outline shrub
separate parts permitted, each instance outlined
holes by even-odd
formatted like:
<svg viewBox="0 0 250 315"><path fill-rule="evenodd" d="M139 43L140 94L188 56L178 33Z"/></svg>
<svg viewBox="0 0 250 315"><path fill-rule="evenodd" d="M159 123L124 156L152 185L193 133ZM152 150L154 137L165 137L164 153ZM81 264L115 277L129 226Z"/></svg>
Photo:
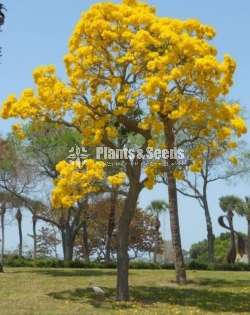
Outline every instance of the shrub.
<svg viewBox="0 0 250 315"><path fill-rule="evenodd" d="M5 257L5 265L11 267L27 267L50 268L84 268L88 269L92 268L107 269L115 269L117 266L116 262L114 261L108 263L97 261L85 262L78 260L67 262L66 263L62 260L56 259L54 258L50 259L46 258L42 259L40 258L34 261L32 258L20 257L16 255L9 255ZM240 263L232 264L224 264L218 263L209 265L196 260L194 260L187 264L187 269L192 270L232 271L250 271L250 264L244 264ZM157 264L144 261L130 261L130 269L163 269L174 270L174 264Z"/></svg>

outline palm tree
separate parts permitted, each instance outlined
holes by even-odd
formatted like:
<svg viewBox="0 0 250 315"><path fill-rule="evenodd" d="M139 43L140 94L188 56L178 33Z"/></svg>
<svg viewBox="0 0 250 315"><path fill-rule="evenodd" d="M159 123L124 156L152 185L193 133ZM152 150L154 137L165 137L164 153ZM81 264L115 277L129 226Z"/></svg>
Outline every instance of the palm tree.
<svg viewBox="0 0 250 315"><path fill-rule="evenodd" d="M2 204L0 209L1 225L1 243L0 260L0 272L3 272L4 260L4 254L5 236L5 218L6 208L4 204Z"/></svg>
<svg viewBox="0 0 250 315"><path fill-rule="evenodd" d="M236 211L240 216L244 216L246 218L248 227L248 236L247 247L248 259L248 263L250 263L250 197L245 197L245 200L241 200L241 202L237 208Z"/></svg>
<svg viewBox="0 0 250 315"><path fill-rule="evenodd" d="M37 218L35 212L33 212L32 219L32 226L33 236L32 234L33 242L33 257L34 261L36 261L37 255L37 228L36 230L37 224Z"/></svg>
<svg viewBox="0 0 250 315"><path fill-rule="evenodd" d="M106 248L105 259L106 263L110 262L111 260L111 246L113 233L115 228L115 224L116 208L118 194L117 190L113 187L112 186L110 201L110 211L108 220L107 235Z"/></svg>
<svg viewBox="0 0 250 315"><path fill-rule="evenodd" d="M242 209L242 199L232 195L228 196L225 196L220 198L220 206L222 210L226 213L228 213L224 216L219 217L219 222L221 226L229 230L230 230L231 240L231 247L228 253L227 258L228 263L234 263L236 258L237 253L236 246L235 233L238 235L239 250L242 251L240 247L244 246L244 244L242 244L242 239L239 234L240 233L236 233L233 226L233 220L234 212L239 213L240 209ZM224 218L228 218L227 219L229 226L226 225L223 220Z"/></svg>
<svg viewBox="0 0 250 315"><path fill-rule="evenodd" d="M160 215L165 212L166 212L169 207L167 203L165 201L159 200L154 200L156 201L152 201L151 204L145 209L149 212L154 216L155 216L155 239L154 256L153 260L155 264L157 261L157 253L159 252L160 244Z"/></svg>
<svg viewBox="0 0 250 315"><path fill-rule="evenodd" d="M16 217L15 215L17 222L18 226L19 238L19 257L22 257L23 251L23 241L22 224L22 213L20 209L21 208L18 208L16 213Z"/></svg>
<svg viewBox="0 0 250 315"><path fill-rule="evenodd" d="M2 3L0 3L0 26L2 26L4 24L5 20L5 14L3 12L4 9L6 12L6 9Z"/></svg>

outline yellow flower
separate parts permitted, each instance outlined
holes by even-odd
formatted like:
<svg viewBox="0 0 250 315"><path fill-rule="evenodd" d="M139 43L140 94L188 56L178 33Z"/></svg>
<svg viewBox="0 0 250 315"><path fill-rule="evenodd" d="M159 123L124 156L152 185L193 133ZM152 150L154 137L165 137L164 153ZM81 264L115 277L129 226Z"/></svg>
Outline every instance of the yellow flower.
<svg viewBox="0 0 250 315"><path fill-rule="evenodd" d="M201 171L202 167L203 164L201 160L196 160L189 166L189 170L192 172L197 173Z"/></svg>
<svg viewBox="0 0 250 315"><path fill-rule="evenodd" d="M175 169L174 172L174 176L177 180L181 180L184 179L184 175L183 170L177 169Z"/></svg>
<svg viewBox="0 0 250 315"><path fill-rule="evenodd" d="M231 156L230 158L229 156L229 160L233 165L237 165L238 164L238 160L235 156Z"/></svg>
<svg viewBox="0 0 250 315"><path fill-rule="evenodd" d="M238 147L236 146L238 146L236 142L228 142L227 145L228 148L233 149Z"/></svg>
<svg viewBox="0 0 250 315"><path fill-rule="evenodd" d="M123 172L119 172L119 173L112 176L108 176L108 179L107 177L109 184L111 184L113 186L119 186L123 184L125 182L126 178L126 174Z"/></svg>
<svg viewBox="0 0 250 315"><path fill-rule="evenodd" d="M223 127L219 129L217 133L219 139L223 140L231 135L231 129L226 127Z"/></svg>
<svg viewBox="0 0 250 315"><path fill-rule="evenodd" d="M23 140L27 137L26 136L20 124L15 124L12 126L12 130L19 140Z"/></svg>
<svg viewBox="0 0 250 315"><path fill-rule="evenodd" d="M237 117L231 120L231 122L232 126L235 130L238 136L239 136L247 132L247 129L245 121L240 117Z"/></svg>
<svg viewBox="0 0 250 315"><path fill-rule="evenodd" d="M147 143L149 148L155 148L156 146L156 141L152 139L149 139Z"/></svg>
<svg viewBox="0 0 250 315"><path fill-rule="evenodd" d="M75 163L69 163L65 161L62 161L57 164L56 169L59 175L55 182L55 187L52 193L52 201L53 207L58 208L68 208L72 206L86 195L90 193L97 192L99 188L98 182L103 179L104 173L105 163L101 161L95 161L90 159L86 159L80 166Z"/></svg>
<svg viewBox="0 0 250 315"><path fill-rule="evenodd" d="M118 133L117 129L114 127L107 127L106 129L108 137L111 139L115 139L117 137Z"/></svg>

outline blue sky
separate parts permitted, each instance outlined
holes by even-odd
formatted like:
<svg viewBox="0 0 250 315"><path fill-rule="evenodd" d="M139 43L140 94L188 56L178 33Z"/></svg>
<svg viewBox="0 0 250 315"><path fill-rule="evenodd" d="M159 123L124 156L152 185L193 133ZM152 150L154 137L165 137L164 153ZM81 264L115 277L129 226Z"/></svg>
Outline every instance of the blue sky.
<svg viewBox="0 0 250 315"><path fill-rule="evenodd" d="M32 87L32 70L37 66L43 64L53 64L57 66L60 77L64 78L63 56L67 50L67 43L72 30L82 11L86 10L89 6L98 1L82 0L67 1L63 0L45 0L41 1L27 0L18 1L8 0L2 0L8 9L6 23L0 36L0 44L3 48L0 66L0 99L1 103L10 93L20 93L23 88ZM214 42L219 51L219 56L228 53L236 59L238 65L235 77L235 84L228 99L238 100L244 106L249 109L250 99L250 67L249 56L250 46L249 37L250 21L249 17L250 7L250 2L243 0L232 2L221 0L200 1L196 0L177 0L173 1L151 0L150 3L156 6L159 15L185 19L190 18L197 18L205 23L213 25L217 31L217 36ZM206 237L203 213L196 202L182 197L179 202L180 208L180 220L184 247L189 248L190 244ZM216 235L223 231L217 224L217 218L220 213L218 198L222 195L231 193L243 196L249 194L249 183L239 181L233 185L222 183L215 184L209 190L209 199ZM167 198L167 188L162 186L158 186L152 191L143 191L140 198L141 205L146 206L152 199ZM7 244L9 248L15 248L17 244L15 228L13 223L8 229L7 238ZM170 238L168 215L161 219L165 237ZM11 122L0 121L0 133L4 135L8 132ZM246 225L244 219L236 219L236 225L239 230L246 231ZM31 219L27 214L25 222L25 229L26 233L31 233ZM249 135L245 139L249 141Z"/></svg>

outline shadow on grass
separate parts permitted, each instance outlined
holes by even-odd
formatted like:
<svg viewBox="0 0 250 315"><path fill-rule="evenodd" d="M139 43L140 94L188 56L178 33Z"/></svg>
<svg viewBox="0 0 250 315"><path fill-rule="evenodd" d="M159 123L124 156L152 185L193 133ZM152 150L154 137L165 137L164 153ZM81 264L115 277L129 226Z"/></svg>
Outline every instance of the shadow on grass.
<svg viewBox="0 0 250 315"><path fill-rule="evenodd" d="M68 269L70 270L64 269L28 269L30 270L11 271L11 273L25 273L23 272L38 274L51 276L56 277L76 277L80 276L85 277L106 276L114 276L116 273L116 271L110 270L111 271L96 269Z"/></svg>
<svg viewBox="0 0 250 315"><path fill-rule="evenodd" d="M153 287L137 286L135 287L131 287L131 299L136 302L148 305L158 302L159 303L167 303L172 305L188 307L196 307L204 311L208 311L216 313L221 312L228 312L237 313L250 312L250 302L249 293L239 292L230 292L212 291L207 289L201 288L196 289L192 288L174 287ZM93 292L91 288L70 290L66 291L50 293L49 296L56 299L63 300L69 300L80 303L89 303L95 307L101 307L106 308L111 302L111 307L115 299L115 289L107 288L103 288L105 292L105 297L102 299L98 298ZM128 308L130 304L123 305L115 304L117 308L124 307Z"/></svg>
<svg viewBox="0 0 250 315"><path fill-rule="evenodd" d="M193 282L201 286L220 287L234 287L232 288L249 287L250 289L250 280L238 279L230 280L220 279L202 278L201 279L197 279Z"/></svg>

